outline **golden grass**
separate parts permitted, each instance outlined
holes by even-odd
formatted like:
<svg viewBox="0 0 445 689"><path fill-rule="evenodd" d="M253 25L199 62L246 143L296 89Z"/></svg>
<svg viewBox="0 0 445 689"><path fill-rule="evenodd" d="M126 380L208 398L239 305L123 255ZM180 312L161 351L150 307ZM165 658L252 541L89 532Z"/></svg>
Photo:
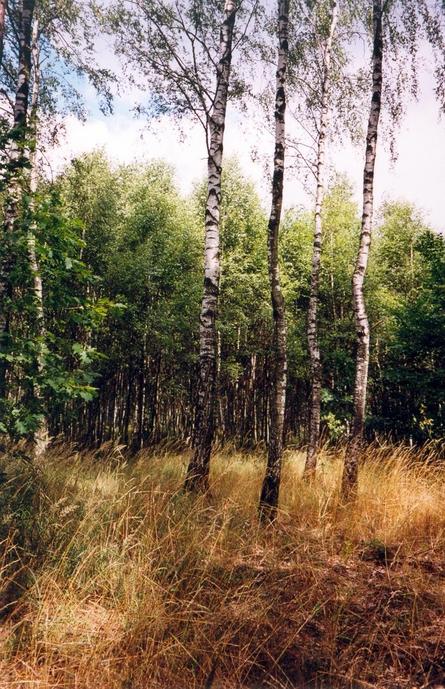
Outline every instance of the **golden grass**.
<svg viewBox="0 0 445 689"><path fill-rule="evenodd" d="M180 492L187 456L167 452L143 453L130 463L117 452L111 457L52 451L41 471L7 465L12 508L4 510L1 601L8 606L0 634L0 687L92 689L189 689L209 687L299 686L306 680L326 681L328 686L415 687L440 678L445 650L445 472L434 446L416 453L405 447L369 447L362 463L357 500L342 505L338 491L343 451L322 453L317 479L311 486L301 481L304 454L289 451L285 459L279 516L275 525L262 530L257 523L257 504L265 457L221 450L213 459L210 494L196 498Z"/></svg>

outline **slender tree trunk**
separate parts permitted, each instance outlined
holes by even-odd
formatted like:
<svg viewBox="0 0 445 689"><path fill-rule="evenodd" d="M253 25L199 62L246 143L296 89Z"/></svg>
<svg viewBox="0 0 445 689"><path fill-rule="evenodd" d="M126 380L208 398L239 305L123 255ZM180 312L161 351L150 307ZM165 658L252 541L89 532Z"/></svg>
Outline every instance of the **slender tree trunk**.
<svg viewBox="0 0 445 689"><path fill-rule="evenodd" d="M39 34L39 22L36 18L33 23L32 38L32 51L33 83L29 123L29 132L32 142L31 150L29 155L30 171L30 207L31 215L34 211L34 199L37 188L38 177L36 156L37 152L38 126L38 114L41 76L40 69ZM38 344L36 356L36 366L39 379L44 371L45 362L44 358L46 331L43 297L43 285L36 252L36 226L33 220L28 230L28 250L33 282L35 309L35 334L38 339ZM39 426L34 433L34 458L38 459L43 456L49 444L48 422L45 412ZM38 381L34 388L34 394L40 407L43 407L43 396L40 384Z"/></svg>
<svg viewBox="0 0 445 689"><path fill-rule="evenodd" d="M147 415L148 415L146 434L148 443L152 446L156 441L156 432L159 407L159 393L162 359L162 355L158 353L153 361L153 365L152 367L150 388L147 387L146 396L148 403Z"/></svg>
<svg viewBox="0 0 445 689"><path fill-rule="evenodd" d="M279 233L283 194L285 146L286 75L288 60L288 30L289 0L278 0L278 59L276 75L275 116L275 139L274 166L272 186L272 203L268 226L268 251L269 275L274 326L273 339L274 358L271 371L270 406L270 430L267 466L260 497L260 518L270 520L275 518L278 505L281 472L287 372L285 305L280 283L279 266Z"/></svg>
<svg viewBox="0 0 445 689"><path fill-rule="evenodd" d="M133 446L135 451L141 450L144 444L145 398L145 391L146 387L145 376L145 337L142 343L140 361L138 376L138 391L137 414L137 434L134 439Z"/></svg>
<svg viewBox="0 0 445 689"><path fill-rule="evenodd" d="M321 107L319 123L316 182L315 216L310 293L308 309L308 318L307 335L311 374L311 393L309 413L309 423L308 444L305 468L305 476L310 477L315 474L319 441L322 374L317 320L322 237L322 209L325 187L325 163L327 130L329 123L329 94L332 47L338 16L338 0L333 0L329 33L324 47L323 66L323 76L321 94Z"/></svg>
<svg viewBox="0 0 445 689"><path fill-rule="evenodd" d="M5 28L6 20L7 4L7 0L0 0L0 66L2 65L3 59L4 44Z"/></svg>
<svg viewBox="0 0 445 689"><path fill-rule="evenodd" d="M127 447L129 444L129 439L130 437L129 432L131 420L133 399L133 383L134 377L133 364L131 359L130 361L128 370L127 385L127 389L126 393L125 404L123 419L122 441Z"/></svg>
<svg viewBox="0 0 445 689"><path fill-rule="evenodd" d="M22 196L22 176L26 153L25 151L31 68L31 44L33 17L35 0L22 0L19 9L18 34L19 40L19 53L18 76L13 115L13 124L10 134L11 145L10 160L10 166L4 204L4 217L0 267L0 352L7 352L10 336L10 316L13 287L11 280L11 273L14 262L14 236L19 215ZM6 398L7 362L0 358L0 398Z"/></svg>
<svg viewBox="0 0 445 689"><path fill-rule="evenodd" d="M209 145L208 150L208 182L205 224L205 272L203 294L200 318L200 364L198 388L198 397L195 421L195 447L187 472L185 487L190 490L207 490L211 450L214 433L214 421L217 368L217 339L216 320L218 304L220 271L219 246L220 206L223 146L227 100L231 66L233 33L237 6L235 0L225 0L225 18L221 28L220 39L220 58L217 68L217 80L214 104L208 120Z"/></svg>
<svg viewBox="0 0 445 689"><path fill-rule="evenodd" d="M373 89L367 133L365 162L363 182L363 209L359 249L353 279L353 300L357 339L356 372L354 392L354 415L351 440L346 454L342 484L342 491L344 496L356 491L358 480L358 465L363 436L366 401L369 360L370 333L363 288L371 240L373 205L374 177L379 117L381 108L382 87L383 47L382 26L383 4L382 0L373 0L373 65L372 69Z"/></svg>

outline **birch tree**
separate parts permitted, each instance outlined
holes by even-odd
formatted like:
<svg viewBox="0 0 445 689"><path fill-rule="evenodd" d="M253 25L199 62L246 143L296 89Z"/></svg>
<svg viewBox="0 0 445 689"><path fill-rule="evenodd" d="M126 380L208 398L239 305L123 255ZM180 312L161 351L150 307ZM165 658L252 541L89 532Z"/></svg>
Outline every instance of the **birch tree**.
<svg viewBox="0 0 445 689"><path fill-rule="evenodd" d="M272 188L272 201L268 227L268 250L269 276L273 316L273 355L270 400L270 424L267 466L260 497L260 518L271 520L275 518L278 505L281 474L287 371L285 305L280 282L279 259L279 233L282 208L285 164L285 123L286 101L286 77L289 53L288 37L289 25L289 0L278 0L278 57L276 75L275 114L275 143Z"/></svg>
<svg viewBox="0 0 445 689"><path fill-rule="evenodd" d="M311 265L311 279L308 292L306 337L310 366L309 392L307 404L302 407L307 409L307 451L304 475L308 477L314 476L317 459L321 418L321 400L323 381L323 362L318 319L320 273L322 269L323 199L329 167L328 146L334 140L355 139L360 126L360 115L363 105L362 69L351 63L348 52L357 30L356 8L354 0L319 0L314 3L302 0L293 6L293 12L298 14L298 22L290 48L291 68L288 78L289 95L288 100L289 119L286 140L288 151L288 169L298 171L298 180L314 198L313 229L313 243Z"/></svg>
<svg viewBox="0 0 445 689"><path fill-rule="evenodd" d="M318 307L322 237L322 209L325 186L325 167L327 130L329 125L330 105L329 101L330 93L331 67L333 42L338 18L339 4L338 0L334 0L331 4L331 13L328 34L323 48L322 67L320 116L318 126L318 140L316 166L316 183L313 248L312 259L310 292L308 308L308 317L307 334L311 373L311 392L309 414L309 427L305 474L309 477L315 473L320 430L320 415L322 376L318 330L317 313Z"/></svg>
<svg viewBox="0 0 445 689"><path fill-rule="evenodd" d="M388 113L388 124L391 137L390 146L394 148L393 132L403 116L406 90L412 95L417 96L417 60L419 39L425 39L430 43L436 63L437 92L440 98L440 77L443 71L443 56L444 40L440 21L437 12L424 1L418 2L405 1L389 3L382 0L373 0L372 24L373 28L372 73L372 94L367 128L364 173L363 178L363 205L359 246L352 282L353 306L356 330L356 363L353 399L353 421L350 441L347 449L342 480L342 491L344 496L355 492L358 484L358 470L361 447L364 433L370 353L370 328L364 292L364 284L369 258L373 220L375 166L379 123L383 99ZM383 79L384 57L387 62L391 58L394 74L388 74L386 86ZM407 74L406 65L407 58L410 69ZM385 26L386 30L386 48L385 43Z"/></svg>
<svg viewBox="0 0 445 689"><path fill-rule="evenodd" d="M169 115L177 119L191 118L199 123L204 131L207 154L207 200L205 216L204 282L199 323L200 340L199 351L199 377L194 429L194 450L187 472L185 487L191 490L205 490L208 484L209 465L215 424L214 414L217 371L217 319L220 273L219 245L222 162L227 103L229 98L239 94L242 88L239 70L234 73L232 55L234 46L244 45L257 9L255 2L239 4L233 0L200 2L196 0L164 3L157 0L149 3L138 2L115 6L107 15L109 28L117 37L118 48L130 62L128 74L131 83L143 89L150 88L149 104L138 108L150 117L161 115ZM239 17L240 28L236 29L235 17Z"/></svg>
<svg viewBox="0 0 445 689"><path fill-rule="evenodd" d="M353 403L354 409L352 436L346 455L342 483L343 494L346 494L357 486L359 456L364 427L369 360L370 336L369 323L363 291L364 280L368 263L371 238L374 195L374 178L378 132L382 98L383 82L383 0L373 0L373 44L372 67L372 96L367 129L365 163L363 179L363 207L359 248L352 282L353 292L353 302L357 341L356 368Z"/></svg>
<svg viewBox="0 0 445 689"><path fill-rule="evenodd" d="M188 489L207 489L211 450L213 440L217 365L217 340L216 319L218 304L220 273L219 248L222 159L225 123L231 64L233 33L236 11L236 4L231 0L225 0L225 17L221 28L220 43L220 56L216 72L216 85L214 103L207 122L209 143L208 158L208 184L205 217L205 242L204 283L200 319L200 337L198 399L195 426L194 451L188 467L185 485Z"/></svg>
<svg viewBox="0 0 445 689"><path fill-rule="evenodd" d="M18 33L18 72L13 113L13 123L10 137L11 143L4 205L3 244L1 252L0 280L0 398L4 399L7 371L8 365L6 355L9 336L11 303L13 296L13 287L11 279L11 273L14 263L14 246L22 194L22 184L21 179L26 161L27 126L32 62L31 50L32 28L35 5L35 0L22 0L19 6Z"/></svg>
<svg viewBox="0 0 445 689"><path fill-rule="evenodd" d="M37 156L39 131L39 105L41 82L40 44L40 25L38 15L33 21L32 40L32 56L33 78L30 117L30 133L31 149L29 153L30 177L29 183L30 199L30 211L31 221L29 225L27 239L35 308L34 333L37 340L36 357L37 380L34 384L34 394L39 407L43 407L43 395L40 383L45 368L45 345L46 335L44 302L42 276L37 257L36 246L36 223L34 217L34 202L38 184ZM47 448L49 441L48 424L46 414L41 414L37 427L34 432L34 455L37 460L43 456Z"/></svg>

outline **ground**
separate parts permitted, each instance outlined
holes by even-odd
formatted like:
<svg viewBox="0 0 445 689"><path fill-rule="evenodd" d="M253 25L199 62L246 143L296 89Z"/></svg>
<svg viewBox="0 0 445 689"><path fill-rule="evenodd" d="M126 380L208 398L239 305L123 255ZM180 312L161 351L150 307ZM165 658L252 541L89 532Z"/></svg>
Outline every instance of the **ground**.
<svg viewBox="0 0 445 689"><path fill-rule="evenodd" d="M163 447L127 460L121 448L104 448L94 453L78 453L66 448L53 449L39 468L19 459L4 456L2 591L3 614L0 641L0 687L103 689L171 689L311 686L393 689L421 689L441 683L445 677L445 469L436 445L417 450L387 446L368 448L362 462L358 498L344 505L338 495L343 450L322 452L317 479L311 486L302 481L303 454L292 450L286 454L279 516L275 524L266 528L258 526L257 502L265 460L262 453L218 452L213 459L210 493L196 498L181 491L188 454Z"/></svg>

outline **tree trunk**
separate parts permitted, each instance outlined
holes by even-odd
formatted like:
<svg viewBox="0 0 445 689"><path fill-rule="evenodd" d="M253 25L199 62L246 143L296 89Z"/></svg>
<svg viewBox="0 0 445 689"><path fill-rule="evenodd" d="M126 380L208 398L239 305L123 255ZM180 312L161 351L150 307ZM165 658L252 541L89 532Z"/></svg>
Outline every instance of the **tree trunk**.
<svg viewBox="0 0 445 689"><path fill-rule="evenodd" d="M127 386L123 419L122 442L128 447L129 444L130 432L129 432L131 420L133 399L133 385L134 375L132 359L130 359L128 371Z"/></svg>
<svg viewBox="0 0 445 689"><path fill-rule="evenodd" d="M31 100L29 132L32 142L31 150L29 155L30 171L30 210L32 216L34 209L34 199L37 188L37 163L36 159L38 132L38 113L41 75L40 69L39 32L39 22L36 18L33 23L32 40L33 87ZM35 334L38 339L38 344L36 356L36 366L38 377L42 375L45 366L44 355L44 349L46 334L45 319L43 299L43 286L36 253L36 241L35 237L36 227L34 220L29 227L27 243L30 263L32 273L35 309ZM44 455L49 443L48 423L46 414L43 414L41 423L34 433L34 456L37 460ZM39 381L34 387L34 394L40 407L43 405L43 396Z"/></svg>
<svg viewBox="0 0 445 689"><path fill-rule="evenodd" d="M214 415L217 369L217 340L216 321L218 302L220 273L219 250L219 240L221 185L223 146L226 111L231 64L233 33L237 6L234 0L225 0L225 18L221 28L220 41L220 58L217 68L217 80L214 104L208 119L208 183L205 222L205 272L203 294L200 318L200 363L197 404L194 435L195 441L194 451L188 467L185 486L189 490L207 490L211 450L214 433Z"/></svg>
<svg viewBox="0 0 445 689"><path fill-rule="evenodd" d="M22 0L19 10L18 32L19 44L19 58L17 86L14 105L13 124L10 134L11 147L8 178L5 195L4 208L3 240L0 270L0 352L7 352L10 336L9 330L11 303L13 295L13 286L11 280L11 273L14 262L14 235L19 214L22 195L22 174L25 162L25 149L27 130L27 122L31 67L31 42L33 18L35 0ZM6 398L7 362L0 358L0 398Z"/></svg>
<svg viewBox="0 0 445 689"><path fill-rule="evenodd" d="M383 52L382 21L383 9L381 0L373 0L373 50L372 69L373 89L367 133L365 162L363 184L363 209L359 249L353 277L353 300L357 339L356 372L354 392L354 416L352 430L352 435L346 455L342 483L342 491L344 496L356 491L358 480L358 465L363 436L366 401L369 360L370 332L363 291L363 286L367 265L371 240L373 205L374 175L379 118L381 109Z"/></svg>
<svg viewBox="0 0 445 689"><path fill-rule="evenodd" d="M7 4L7 0L0 0L0 66L2 65L3 59L4 44L5 28L6 18Z"/></svg>
<svg viewBox="0 0 445 689"><path fill-rule="evenodd" d="M269 275L274 326L273 339L273 350L274 358L271 371L270 404L270 429L267 466L260 497L260 519L271 520L275 518L278 505L281 472L287 372L285 305L280 283L279 266L279 233L283 194L285 146L286 77L288 58L288 26L289 0L278 0L278 61L276 75L275 118L275 139L274 166L272 186L272 203L268 226L268 251Z"/></svg>
<svg viewBox="0 0 445 689"><path fill-rule="evenodd" d="M137 433L134 438L133 445L134 451L141 451L144 445L145 409L145 392L146 388L145 373L145 337L143 338L141 349L140 364L138 374L138 391L137 414Z"/></svg>
<svg viewBox="0 0 445 689"><path fill-rule="evenodd" d="M329 94L332 45L338 17L338 0L333 0L329 33L324 47L323 64L323 76L321 94L321 107L319 123L316 182L315 215L310 294L308 309L308 319L307 334L311 376L311 393L309 413L308 446L304 473L309 478L315 474L319 441L322 373L320 358L317 317L319 293L319 286L322 238L322 208L325 184L325 163L327 130L329 122Z"/></svg>

